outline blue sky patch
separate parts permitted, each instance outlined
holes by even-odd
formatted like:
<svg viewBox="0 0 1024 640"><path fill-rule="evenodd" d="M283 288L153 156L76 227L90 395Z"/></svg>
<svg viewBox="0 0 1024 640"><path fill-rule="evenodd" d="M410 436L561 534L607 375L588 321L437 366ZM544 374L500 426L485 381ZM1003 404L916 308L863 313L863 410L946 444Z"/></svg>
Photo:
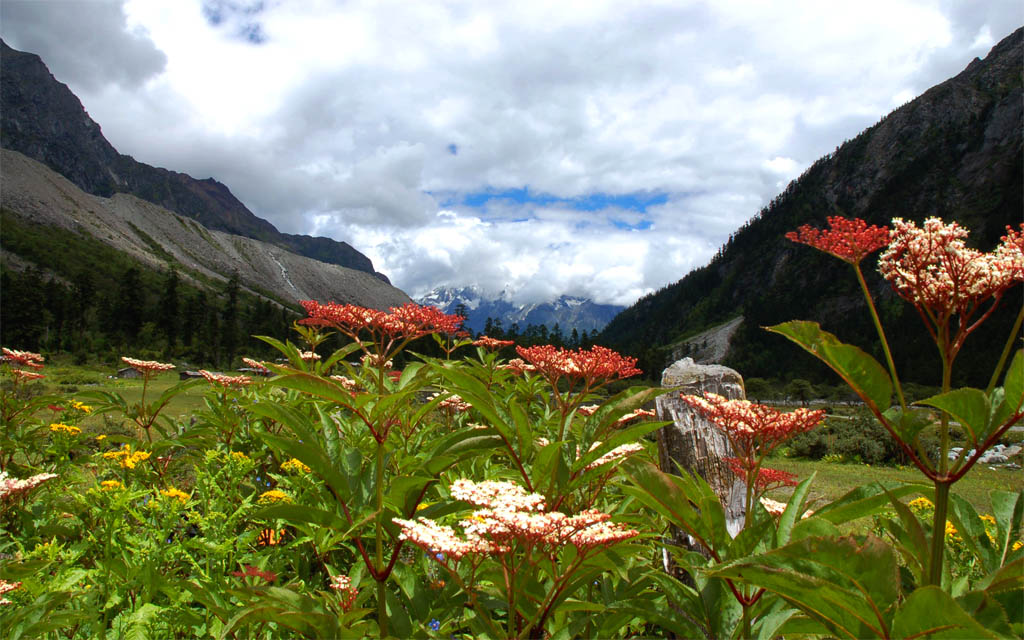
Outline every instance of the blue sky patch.
<svg viewBox="0 0 1024 640"><path fill-rule="evenodd" d="M534 192L527 188L518 189L489 190L465 194L461 198L453 197L443 202L443 207L459 204L471 207L482 207L493 201L524 205L548 206L555 205L581 211L597 211L612 208L616 208L643 213L649 207L664 204L668 201L668 195L664 193L637 192L626 194L616 194L596 193L574 198L561 198L548 194ZM648 223L637 226L627 224L626 228L647 228Z"/></svg>

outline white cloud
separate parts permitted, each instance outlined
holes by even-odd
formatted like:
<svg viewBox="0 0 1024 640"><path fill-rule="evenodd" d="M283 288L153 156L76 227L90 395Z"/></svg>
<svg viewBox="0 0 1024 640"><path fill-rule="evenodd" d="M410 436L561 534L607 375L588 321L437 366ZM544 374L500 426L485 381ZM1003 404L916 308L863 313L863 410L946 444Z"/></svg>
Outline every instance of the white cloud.
<svg viewBox="0 0 1024 640"><path fill-rule="evenodd" d="M847 3L794 2L552 3L535 0L506 5L365 0L249 3L242 0L131 0L102 4L4 1L0 33L10 45L40 54L61 81L69 83L117 149L142 161L220 180L255 212L289 233L326 233L363 251L398 285L414 295L440 284L478 284L496 290L512 285L523 299L574 292L621 304L676 280L706 261L727 237L813 162L903 102L955 73L1022 22L1018 5L1010 0L981 3L890 1ZM643 214L613 200L602 210L581 211L571 206L573 198L662 194ZM519 190L543 198L533 204L502 197L471 207L464 198L490 190Z"/></svg>

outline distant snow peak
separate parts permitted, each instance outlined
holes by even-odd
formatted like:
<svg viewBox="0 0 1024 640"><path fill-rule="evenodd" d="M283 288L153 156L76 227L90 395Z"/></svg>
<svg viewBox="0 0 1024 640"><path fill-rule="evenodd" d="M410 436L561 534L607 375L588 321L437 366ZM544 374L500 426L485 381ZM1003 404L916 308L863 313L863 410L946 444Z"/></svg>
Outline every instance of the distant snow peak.
<svg viewBox="0 0 1024 640"><path fill-rule="evenodd" d="M446 313L453 313L461 307L467 316L466 327L475 332L482 332L489 318L495 322L499 321L506 331L515 323L521 332L531 325L544 325L551 329L557 324L564 335L574 330L592 332L602 329L624 307L598 304L587 298L576 296L563 295L545 302L526 304L513 303L515 292L507 285L496 295L488 295L478 287L470 285L465 287L437 287L416 302L437 307Z"/></svg>

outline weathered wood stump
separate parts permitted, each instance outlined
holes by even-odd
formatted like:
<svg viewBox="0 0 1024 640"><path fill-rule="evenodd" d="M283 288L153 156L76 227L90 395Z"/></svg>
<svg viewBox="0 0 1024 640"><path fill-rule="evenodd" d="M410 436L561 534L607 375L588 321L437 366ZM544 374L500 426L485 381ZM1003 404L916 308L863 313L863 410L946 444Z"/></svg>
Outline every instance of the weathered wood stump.
<svg viewBox="0 0 1024 640"><path fill-rule="evenodd" d="M657 431L660 469L668 473L678 473L678 467L701 476L718 495L725 509L727 525L733 536L740 530L744 521L745 484L734 476L723 458L733 455L728 441L722 433L699 413L681 400L680 395L701 395L706 392L715 393L729 399L745 399L743 379L735 370L719 365L696 365L691 358L685 358L674 363L663 371L661 386L679 391L657 397L656 405L658 420L670 420L674 423ZM683 532L673 528L670 542L687 548L707 553ZM682 579L686 579L675 566L666 550L663 555L664 569Z"/></svg>

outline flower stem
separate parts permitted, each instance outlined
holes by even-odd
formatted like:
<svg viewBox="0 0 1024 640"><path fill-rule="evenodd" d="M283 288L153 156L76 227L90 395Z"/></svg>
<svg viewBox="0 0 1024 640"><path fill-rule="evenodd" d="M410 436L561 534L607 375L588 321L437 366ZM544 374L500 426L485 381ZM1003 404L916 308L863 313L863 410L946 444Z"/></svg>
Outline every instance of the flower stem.
<svg viewBox="0 0 1024 640"><path fill-rule="evenodd" d="M384 442L378 442L376 450L375 462L376 480L375 484L377 517L375 524L375 542L376 564L375 573L379 574L377 578L378 622L381 637L387 637L388 622L386 604L386 578L383 554L383 508Z"/></svg>
<svg viewBox="0 0 1024 640"><path fill-rule="evenodd" d="M853 265L859 283L868 305L869 310L883 349L892 380L902 409L906 410L906 403L902 387L899 381L895 366L887 339L871 295L859 265L858 263Z"/></svg>
<svg viewBox="0 0 1024 640"><path fill-rule="evenodd" d="M928 584L937 586L941 585L945 540L945 532L950 488L952 483L948 482L936 482L935 487L935 497L931 552L930 572Z"/></svg>

